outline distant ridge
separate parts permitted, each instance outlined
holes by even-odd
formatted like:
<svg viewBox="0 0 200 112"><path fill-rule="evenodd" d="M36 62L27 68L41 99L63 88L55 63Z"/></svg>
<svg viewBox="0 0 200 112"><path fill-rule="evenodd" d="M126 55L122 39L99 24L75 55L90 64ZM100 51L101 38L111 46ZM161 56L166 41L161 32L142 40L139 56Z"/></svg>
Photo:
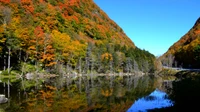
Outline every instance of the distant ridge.
<svg viewBox="0 0 200 112"><path fill-rule="evenodd" d="M173 66L179 66L187 68L200 68L200 16L196 21L193 27L179 40L170 47L166 53L162 56L159 58L161 59L163 64L166 65L167 61L172 60L173 60Z"/></svg>

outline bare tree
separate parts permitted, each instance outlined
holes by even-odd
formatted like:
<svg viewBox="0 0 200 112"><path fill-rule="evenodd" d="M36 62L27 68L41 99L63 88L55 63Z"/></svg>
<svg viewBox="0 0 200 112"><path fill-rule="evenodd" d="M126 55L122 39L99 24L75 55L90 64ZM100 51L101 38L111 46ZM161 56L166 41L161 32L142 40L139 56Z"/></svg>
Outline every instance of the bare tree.
<svg viewBox="0 0 200 112"><path fill-rule="evenodd" d="M93 55L91 58L91 71L90 69L91 73L93 73L95 65L95 60Z"/></svg>
<svg viewBox="0 0 200 112"><path fill-rule="evenodd" d="M81 94L82 86L82 78L83 77L79 76L79 82L78 83L79 87L79 91Z"/></svg>
<svg viewBox="0 0 200 112"><path fill-rule="evenodd" d="M0 14L1 12L1 18L0 21L2 25L3 23L4 32L8 31L7 30L6 26L7 28L7 26L11 21L11 9L8 7L2 7L0 8L1 10Z"/></svg>
<svg viewBox="0 0 200 112"><path fill-rule="evenodd" d="M98 51L97 58L96 66L98 66L97 72L101 72L101 71L103 67L103 65L101 61L100 62L101 58L101 55Z"/></svg>
<svg viewBox="0 0 200 112"><path fill-rule="evenodd" d="M136 61L134 59L134 71L139 71L138 65Z"/></svg>
<svg viewBox="0 0 200 112"><path fill-rule="evenodd" d="M4 33L6 34L7 32L7 26L11 21L11 9L8 7L2 7L0 8L1 10L1 15L0 20L1 24L3 24ZM9 45L8 50L8 73L10 73L10 53L11 49ZM6 55L4 52L4 71L6 68ZM9 40L9 36L7 36L7 40Z"/></svg>
<svg viewBox="0 0 200 112"><path fill-rule="evenodd" d="M88 44L87 51L86 51L85 64L84 72L87 73L88 73L89 67L90 69L91 61L91 55L92 51L91 53L92 48L91 44Z"/></svg>
<svg viewBox="0 0 200 112"><path fill-rule="evenodd" d="M70 59L70 57L68 61L67 62L67 66L66 64L67 70L67 71L69 74L72 70Z"/></svg>
<svg viewBox="0 0 200 112"><path fill-rule="evenodd" d="M128 57L126 63L126 69L127 73L128 73L132 72L132 67L131 58Z"/></svg>
<svg viewBox="0 0 200 112"><path fill-rule="evenodd" d="M142 64L143 66L143 71L145 72L149 72L149 64L147 60L144 60Z"/></svg>
<svg viewBox="0 0 200 112"><path fill-rule="evenodd" d="M176 60L174 61L174 65L176 68L178 64Z"/></svg>
<svg viewBox="0 0 200 112"><path fill-rule="evenodd" d="M161 71L163 67L162 64L161 60L158 58L155 60L156 69L159 71Z"/></svg>
<svg viewBox="0 0 200 112"><path fill-rule="evenodd" d="M167 57L168 67L172 67L174 60L174 56L171 54L170 53Z"/></svg>
<svg viewBox="0 0 200 112"><path fill-rule="evenodd" d="M82 63L81 58L80 56L78 63L78 69L80 75L82 72Z"/></svg>
<svg viewBox="0 0 200 112"><path fill-rule="evenodd" d="M110 73L114 72L113 71L113 60L110 60L109 63Z"/></svg>
<svg viewBox="0 0 200 112"><path fill-rule="evenodd" d="M7 70L8 68L8 72L10 75L10 61L11 51L11 47L9 45L8 50L8 66Z"/></svg>

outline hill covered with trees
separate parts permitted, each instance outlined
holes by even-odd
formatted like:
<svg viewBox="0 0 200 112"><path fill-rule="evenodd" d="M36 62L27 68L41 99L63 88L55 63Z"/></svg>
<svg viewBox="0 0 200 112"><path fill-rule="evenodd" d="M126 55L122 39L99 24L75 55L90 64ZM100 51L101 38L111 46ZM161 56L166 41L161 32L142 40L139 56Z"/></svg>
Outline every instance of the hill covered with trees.
<svg viewBox="0 0 200 112"><path fill-rule="evenodd" d="M11 69L20 71L24 73L37 71L35 72L43 71L51 73L59 73L63 72L68 73L74 72L83 73L95 72L100 73L116 72L114 73L125 72L141 71L148 72L153 72L155 69L154 62L155 64L155 57L147 51L137 48L131 40L126 35L120 27L112 20L91 0L0 0L0 69L10 71Z"/></svg>
<svg viewBox="0 0 200 112"><path fill-rule="evenodd" d="M192 28L178 41L172 45L169 49L161 58L163 64L166 65L171 65L179 67L179 66L187 68L200 68L200 18L198 18L196 22Z"/></svg>

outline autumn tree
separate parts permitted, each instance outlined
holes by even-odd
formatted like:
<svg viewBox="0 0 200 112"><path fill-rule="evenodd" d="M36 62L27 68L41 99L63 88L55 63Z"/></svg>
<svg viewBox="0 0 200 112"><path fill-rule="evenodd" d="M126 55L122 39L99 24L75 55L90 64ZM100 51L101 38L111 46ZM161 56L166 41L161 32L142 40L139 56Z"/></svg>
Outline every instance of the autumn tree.
<svg viewBox="0 0 200 112"><path fill-rule="evenodd" d="M44 39L43 43L44 41L43 45L44 49L43 47L43 52L42 52L40 61L43 63L44 63L44 67L46 67L44 68L52 66L56 64L55 60L55 56L54 52L55 50L52 45L52 39L50 34L46 33L43 35L45 36Z"/></svg>
<svg viewBox="0 0 200 112"><path fill-rule="evenodd" d="M8 42L9 41L6 42L7 39L8 41L10 37L9 35L10 35L8 31L7 30L8 24L10 23L11 19L11 9L8 7L0 7L1 11L0 13L1 13L0 21L3 26L4 31L3 34L4 32L3 36L4 34L3 40L5 40L4 45L5 46L7 46ZM10 56L11 52L10 54L11 50L11 48L8 44L7 50L8 48L8 74L10 71ZM6 67L6 56L5 52L7 51L4 51L4 57L3 55L4 59L4 71Z"/></svg>
<svg viewBox="0 0 200 112"><path fill-rule="evenodd" d="M111 69L111 66L109 66L113 59L112 54L105 52L107 53L102 54L101 56L101 60L104 67L105 72L108 72L106 71Z"/></svg>
<svg viewBox="0 0 200 112"><path fill-rule="evenodd" d="M52 38L52 40L53 48L55 49L55 53L56 67L57 69L61 69L59 67L60 65L62 69L63 68L62 66L68 61L69 61L68 59L70 54L67 47L69 46L70 42L71 41L69 36L68 35L64 33L60 33L59 31L55 30L53 30L51 34ZM58 70L59 73L62 74L63 74L62 70Z"/></svg>
<svg viewBox="0 0 200 112"><path fill-rule="evenodd" d="M44 69L46 70L53 69L55 73L59 73L57 67L63 74L69 72L74 73L78 71L86 73L95 71L100 73L104 72L131 72L134 64L134 60L137 62L139 71L142 67L143 61L148 61L148 65L153 65L154 56L148 52L137 48L134 44L126 35L120 27L113 21L91 0L41 0L0 0L0 55L0 64L3 69L10 68L10 59L12 62L12 66L15 64L16 69L22 70L16 65L23 65L22 62L37 67L37 71ZM196 29L196 33L192 35L194 36L200 32ZM192 52L191 55L195 55Z"/></svg>

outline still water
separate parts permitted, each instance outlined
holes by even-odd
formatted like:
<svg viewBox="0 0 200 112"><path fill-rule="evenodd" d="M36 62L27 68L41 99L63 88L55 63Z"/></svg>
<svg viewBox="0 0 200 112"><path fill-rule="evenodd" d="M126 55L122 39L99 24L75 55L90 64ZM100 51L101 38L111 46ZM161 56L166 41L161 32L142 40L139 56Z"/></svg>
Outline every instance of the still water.
<svg viewBox="0 0 200 112"><path fill-rule="evenodd" d="M62 78L62 77L44 79L42 80L33 80L19 79L14 81L7 79L1 80L0 85L0 94L3 94L9 99L7 103L0 104L0 112L50 112L145 112L149 110L163 108L172 107L174 103L170 99L168 95L173 94L170 90L172 87L172 83L167 81L163 81L162 78L155 77L152 75L147 75L139 77L133 76L97 76L95 77L91 75L92 77L85 76L73 78L67 77Z"/></svg>
<svg viewBox="0 0 200 112"><path fill-rule="evenodd" d="M173 106L173 102L169 99L168 100L168 95L164 92L158 89L157 89L153 91L150 95L143 97L139 99L135 102L134 103L128 110L127 112L145 112L151 109L153 109L164 108Z"/></svg>

